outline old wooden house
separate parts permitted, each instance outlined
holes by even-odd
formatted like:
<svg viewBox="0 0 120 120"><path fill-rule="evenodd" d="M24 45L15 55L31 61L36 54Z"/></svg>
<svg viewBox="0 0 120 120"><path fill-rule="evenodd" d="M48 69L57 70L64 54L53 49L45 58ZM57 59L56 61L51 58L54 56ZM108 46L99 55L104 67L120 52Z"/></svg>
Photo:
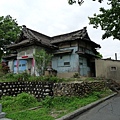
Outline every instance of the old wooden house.
<svg viewBox="0 0 120 120"><path fill-rule="evenodd" d="M83 29L65 34L60 35L51 37L45 35L30 29L25 26L24 25L20 38L15 43L8 46L7 45L7 49L9 49L14 52L8 56L3 57L4 60L8 61L8 64L10 68L10 71L14 73L18 73L22 72L26 70L29 70L30 74L36 74L37 76L35 61L33 55L37 49L38 50L44 49L48 52L53 54L53 59L52 57L51 65L52 69L56 70L59 77L70 77L74 75L76 73L80 74L82 76L95 76L95 60L97 53L96 49L101 47L90 39L85 26Z"/></svg>

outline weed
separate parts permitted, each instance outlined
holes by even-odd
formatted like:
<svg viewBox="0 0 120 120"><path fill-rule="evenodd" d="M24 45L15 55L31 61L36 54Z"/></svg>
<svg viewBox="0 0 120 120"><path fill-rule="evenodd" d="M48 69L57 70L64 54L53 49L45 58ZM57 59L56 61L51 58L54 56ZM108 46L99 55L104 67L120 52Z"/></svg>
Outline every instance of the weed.
<svg viewBox="0 0 120 120"><path fill-rule="evenodd" d="M79 108L97 100L110 94L111 94L111 91L109 90L104 91L94 92L90 94L83 97L74 97L76 96L71 97L67 97L63 96L59 97L47 97L43 100L41 102L37 102L37 100L31 95L26 93L22 93L15 97L5 96L7 97L2 97L0 101L2 103L3 107L3 111L7 112L7 116L6 117L10 118L13 120L53 120L62 116ZM33 110L29 110L27 109L31 108L37 106L42 106L37 109ZM52 116L51 113L51 112L56 115L54 116Z"/></svg>
<svg viewBox="0 0 120 120"><path fill-rule="evenodd" d="M79 78L79 75L80 74L76 73L72 76L75 78Z"/></svg>

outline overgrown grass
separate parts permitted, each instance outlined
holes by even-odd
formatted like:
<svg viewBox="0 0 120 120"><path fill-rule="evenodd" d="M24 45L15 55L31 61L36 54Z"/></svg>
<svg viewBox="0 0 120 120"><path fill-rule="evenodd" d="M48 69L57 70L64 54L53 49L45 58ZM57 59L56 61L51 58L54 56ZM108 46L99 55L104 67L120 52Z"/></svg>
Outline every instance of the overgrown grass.
<svg viewBox="0 0 120 120"><path fill-rule="evenodd" d="M25 72L22 73L18 74L9 73L5 74L1 77L0 78L0 82L7 82L22 81L40 81L47 82L45 81L50 82L62 82L66 80L63 78L59 78L55 76L31 76Z"/></svg>
<svg viewBox="0 0 120 120"><path fill-rule="evenodd" d="M58 97L47 97L43 100L39 102L31 95L26 93L22 93L20 94L16 97L9 97L11 96L2 97L2 100L1 98L0 103L2 103L3 109L3 111L7 113L7 115L6 117L10 118L13 120L54 120L54 119L62 116L79 108L97 100L110 94L111 94L111 91L109 90L105 90L107 91L93 92L92 94L84 96L85 97L64 97L66 96ZM37 106L38 108L33 109L29 109L35 107Z"/></svg>

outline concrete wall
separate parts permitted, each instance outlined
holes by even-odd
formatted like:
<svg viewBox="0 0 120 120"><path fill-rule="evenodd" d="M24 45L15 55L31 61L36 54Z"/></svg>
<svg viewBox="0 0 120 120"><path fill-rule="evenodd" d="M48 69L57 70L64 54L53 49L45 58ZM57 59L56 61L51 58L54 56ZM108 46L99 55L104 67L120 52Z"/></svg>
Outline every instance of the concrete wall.
<svg viewBox="0 0 120 120"><path fill-rule="evenodd" d="M57 76L61 78L70 78L74 76L72 75L76 75L74 74L79 72L66 72L64 73L57 73Z"/></svg>
<svg viewBox="0 0 120 120"><path fill-rule="evenodd" d="M110 79L113 79L119 82L120 82L120 61L112 60L105 60L101 59L97 59L95 60L96 72L96 77L102 77Z"/></svg>

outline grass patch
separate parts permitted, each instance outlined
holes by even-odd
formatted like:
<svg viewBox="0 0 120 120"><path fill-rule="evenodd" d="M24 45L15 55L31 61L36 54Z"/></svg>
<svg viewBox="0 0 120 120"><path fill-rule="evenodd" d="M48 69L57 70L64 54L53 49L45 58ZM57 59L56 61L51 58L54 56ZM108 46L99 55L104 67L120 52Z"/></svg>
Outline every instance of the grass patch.
<svg viewBox="0 0 120 120"><path fill-rule="evenodd" d="M110 90L104 90L106 91L94 92L89 95L87 95L83 97L47 97L39 102L31 95L26 93L22 93L20 94L16 97L12 97L8 96L4 97L1 98L0 103L2 103L3 109L3 111L7 113L7 115L6 117L10 118L13 120L55 120L55 118L58 118L79 108L84 106L101 98L107 96L112 93ZM29 108L33 108L36 107L38 108L32 109ZM38 106L40 107L37 107Z"/></svg>
<svg viewBox="0 0 120 120"><path fill-rule="evenodd" d="M1 76L0 77L0 82L8 82L23 81L35 81L50 82L62 82L66 80L64 78L60 78L55 76L32 76L27 73L28 72L24 72L22 73L16 74L10 73L4 74Z"/></svg>

